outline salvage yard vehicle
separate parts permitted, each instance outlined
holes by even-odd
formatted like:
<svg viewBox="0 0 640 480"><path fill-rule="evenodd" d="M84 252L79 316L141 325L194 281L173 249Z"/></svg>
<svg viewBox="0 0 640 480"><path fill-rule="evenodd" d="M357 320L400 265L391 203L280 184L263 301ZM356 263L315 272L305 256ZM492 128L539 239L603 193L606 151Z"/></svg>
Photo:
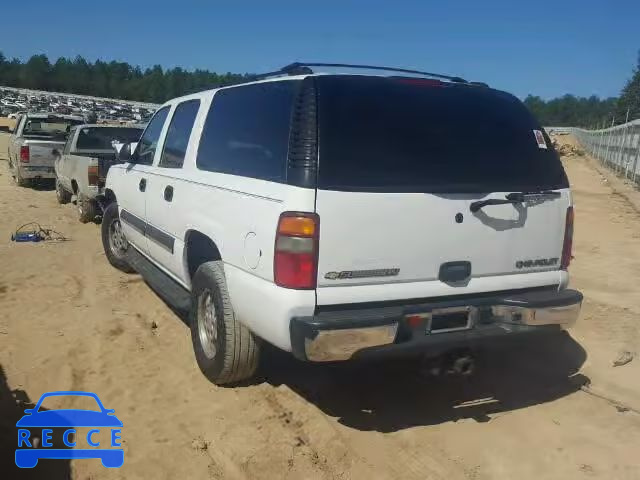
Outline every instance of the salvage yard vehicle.
<svg viewBox="0 0 640 480"><path fill-rule="evenodd" d="M199 368L213 383L224 384L250 378L258 368L262 339L304 361L332 361L388 353L440 355L478 346L493 347L499 339L520 338L536 341L546 334L561 334L578 319L582 293L568 288L573 229L573 206L567 176L546 132L515 96L458 77L379 67L360 67L362 74L327 72L344 64L294 64L260 80L172 99L156 112L135 148L123 146L120 163L108 171L105 194L109 201L102 222L102 240L107 260L122 271L137 271L168 303L189 311L192 342Z"/></svg>
<svg viewBox="0 0 640 480"><path fill-rule="evenodd" d="M76 116L41 113L27 113L20 116L9 142L8 152L9 158L9 167L12 177L19 186L27 186L31 180L40 180L55 179L54 162L55 158L54 151L64 146L69 130L71 126L83 123L82 117Z"/></svg>
<svg viewBox="0 0 640 480"><path fill-rule="evenodd" d="M116 146L137 141L144 128L140 126L123 126L84 124L72 128L63 150L55 150L56 195L59 203L65 204L71 201L72 196L76 195L76 204L79 214L79 220L84 223L91 221L101 212L99 204L96 199L104 193L104 187L108 169L115 162L117 153Z"/></svg>

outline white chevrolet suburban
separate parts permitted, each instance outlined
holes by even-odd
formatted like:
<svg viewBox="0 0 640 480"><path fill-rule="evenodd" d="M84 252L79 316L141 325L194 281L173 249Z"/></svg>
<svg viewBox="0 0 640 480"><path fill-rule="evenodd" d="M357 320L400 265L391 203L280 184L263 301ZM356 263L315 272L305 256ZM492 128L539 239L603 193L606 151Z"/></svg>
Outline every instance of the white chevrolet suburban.
<svg viewBox="0 0 640 480"><path fill-rule="evenodd" d="M386 352L440 352L529 335L563 331L577 320L583 295L567 288L573 229L573 207L567 177L546 133L521 102L507 93L459 78L406 70L366 67L358 73L327 73L343 64L293 64L260 80L198 93L169 101L156 112L135 148L122 147L121 162L109 170L106 182L102 238L107 259L120 270L139 272L170 304L189 310L193 345L198 366L209 379L218 384L241 381L255 374L263 339L305 361L333 361Z"/></svg>

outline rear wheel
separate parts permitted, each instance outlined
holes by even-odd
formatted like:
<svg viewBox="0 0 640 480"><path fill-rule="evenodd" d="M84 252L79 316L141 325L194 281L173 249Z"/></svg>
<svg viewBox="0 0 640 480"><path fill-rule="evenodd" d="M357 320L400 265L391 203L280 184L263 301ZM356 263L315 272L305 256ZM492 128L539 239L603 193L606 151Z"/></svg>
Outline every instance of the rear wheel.
<svg viewBox="0 0 640 480"><path fill-rule="evenodd" d="M63 188L59 180L56 177L55 184L56 196L58 203L62 204L66 204L70 202L71 198L71 194L66 190Z"/></svg>
<svg viewBox="0 0 640 480"><path fill-rule="evenodd" d="M95 220L97 213L96 204L92 199L88 199L79 197L77 201L77 206L79 214L79 219L81 223L87 223Z"/></svg>
<svg viewBox="0 0 640 480"><path fill-rule="evenodd" d="M24 187L26 187L30 185L30 181L29 179L25 179L21 176L20 171L20 169L18 165L12 165L14 172L13 172L12 176L17 186Z"/></svg>
<svg viewBox="0 0 640 480"><path fill-rule="evenodd" d="M192 284L192 303L190 315L190 324L193 347L199 368L207 378L218 385L234 383L251 378L257 370L260 356L260 339L236 319L228 294L222 261L210 261L201 265L196 272Z"/></svg>
<svg viewBox="0 0 640 480"><path fill-rule="evenodd" d="M126 259L126 255L129 248L131 248L124 234L120 221L117 202L113 202L107 206L104 212L101 228L101 234L104 251L107 258L111 265L120 270L127 273L133 273L134 269L129 264Z"/></svg>

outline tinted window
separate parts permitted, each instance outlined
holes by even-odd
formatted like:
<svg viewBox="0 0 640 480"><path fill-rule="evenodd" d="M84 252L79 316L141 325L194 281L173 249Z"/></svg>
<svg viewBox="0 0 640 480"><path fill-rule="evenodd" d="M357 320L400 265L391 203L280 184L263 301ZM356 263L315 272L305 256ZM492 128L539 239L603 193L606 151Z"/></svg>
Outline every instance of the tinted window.
<svg viewBox="0 0 640 480"><path fill-rule="evenodd" d="M138 141L142 132L142 128L106 127L86 127L80 129L76 145L76 149L81 150L113 150L113 143L129 143Z"/></svg>
<svg viewBox="0 0 640 480"><path fill-rule="evenodd" d="M72 126L82 123L82 121L53 116L46 117L26 117L24 128L22 134L25 136L43 138L66 138L69 131Z"/></svg>
<svg viewBox="0 0 640 480"><path fill-rule="evenodd" d="M206 120L200 142L196 165L201 169L280 182L285 180L291 111L294 93L299 82L293 81L282 81L249 85L225 89L216 93Z"/></svg>
<svg viewBox="0 0 640 480"><path fill-rule="evenodd" d="M137 156L136 163L146 165L152 165L160 135L169 111L169 105L159 110L149 123L137 147Z"/></svg>
<svg viewBox="0 0 640 480"><path fill-rule="evenodd" d="M160 167L175 168L181 168L183 163L192 129L197 115L200 104L200 100L191 100L179 104L176 108L169 126L159 165Z"/></svg>
<svg viewBox="0 0 640 480"><path fill-rule="evenodd" d="M563 168L547 137L547 150L538 146L534 131L542 129L523 104L511 95L491 89L454 84L437 84L418 79L344 76L318 77L320 157L318 187L328 189L432 192L436 193L521 191L543 189L566 188L568 184Z"/></svg>

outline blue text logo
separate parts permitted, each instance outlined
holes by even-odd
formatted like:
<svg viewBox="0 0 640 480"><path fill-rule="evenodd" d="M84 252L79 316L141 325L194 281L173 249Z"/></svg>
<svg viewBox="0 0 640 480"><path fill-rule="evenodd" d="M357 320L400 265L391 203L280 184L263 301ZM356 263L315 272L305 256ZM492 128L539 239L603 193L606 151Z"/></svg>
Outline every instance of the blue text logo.
<svg viewBox="0 0 640 480"><path fill-rule="evenodd" d="M114 414L114 410L105 408L96 393L76 391L57 391L43 394L34 408L25 410L25 415L17 422L18 432L18 447L15 452L15 464L21 468L32 468L36 466L39 459L70 459L99 458L105 467L116 468L123 466L124 452L121 446L121 431L122 423ZM94 410L74 409L62 409L40 410L42 403L46 398L56 396L89 397L95 399L98 409ZM54 445L54 436L56 444L62 442L66 448L56 448L63 445ZM78 437L78 429L83 431L82 439ZM78 443L86 444L87 448L79 448ZM40 438L39 446L34 440Z"/></svg>

